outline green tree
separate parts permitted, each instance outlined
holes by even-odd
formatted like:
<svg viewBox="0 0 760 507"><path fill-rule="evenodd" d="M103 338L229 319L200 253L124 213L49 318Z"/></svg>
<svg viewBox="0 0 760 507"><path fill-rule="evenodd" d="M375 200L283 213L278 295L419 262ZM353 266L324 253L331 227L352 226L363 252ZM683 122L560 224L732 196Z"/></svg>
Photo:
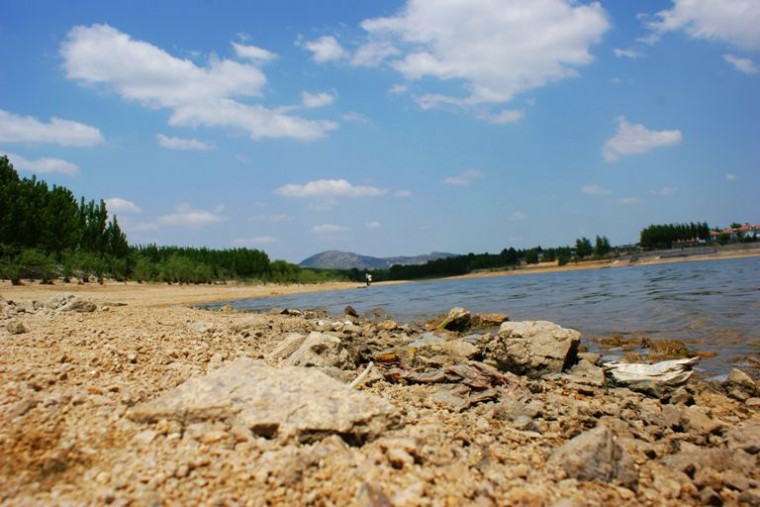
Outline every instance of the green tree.
<svg viewBox="0 0 760 507"><path fill-rule="evenodd" d="M593 253L593 249L590 239L583 237L576 240L576 255L580 260L589 256Z"/></svg>
<svg viewBox="0 0 760 507"><path fill-rule="evenodd" d="M611 249L610 243L606 236L601 237L597 235L595 239L594 256L598 258L604 257L608 255Z"/></svg>

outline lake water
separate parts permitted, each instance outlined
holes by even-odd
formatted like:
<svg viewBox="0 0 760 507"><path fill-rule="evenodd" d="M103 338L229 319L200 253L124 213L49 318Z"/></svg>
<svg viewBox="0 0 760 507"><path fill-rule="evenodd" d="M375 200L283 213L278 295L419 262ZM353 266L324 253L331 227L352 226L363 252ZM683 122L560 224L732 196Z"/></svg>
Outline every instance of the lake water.
<svg viewBox="0 0 760 507"><path fill-rule="evenodd" d="M459 305L475 313L499 312L508 314L511 320L547 320L582 332L583 342L591 350L600 350L594 339L620 335L626 338L672 339L683 341L691 351L719 353L717 357L702 360L698 368L708 377L726 375L733 365L747 366L747 357L760 360L760 257L642 266L470 279L425 281L394 285L375 285L369 288L257 299L238 300L231 303L238 310L266 311L274 307L326 310L330 315L339 316L346 305L351 305L360 313L381 312L399 322L423 322ZM227 303L219 303L205 307L218 308ZM605 350L606 355L623 353ZM756 365L752 374L757 375Z"/></svg>

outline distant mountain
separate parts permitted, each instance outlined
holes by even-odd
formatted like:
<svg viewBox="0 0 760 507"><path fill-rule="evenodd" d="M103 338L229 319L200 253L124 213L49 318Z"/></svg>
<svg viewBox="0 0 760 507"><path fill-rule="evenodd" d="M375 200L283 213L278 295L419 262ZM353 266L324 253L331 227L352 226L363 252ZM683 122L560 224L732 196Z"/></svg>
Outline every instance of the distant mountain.
<svg viewBox="0 0 760 507"><path fill-rule="evenodd" d="M458 256L454 254L438 252L416 256L404 256L381 258L362 255L351 252L345 252L334 250L330 250L312 256L302 261L299 265L306 268L335 269L351 269L353 268L371 270L378 269L387 269L394 265L415 265L424 264L432 260Z"/></svg>

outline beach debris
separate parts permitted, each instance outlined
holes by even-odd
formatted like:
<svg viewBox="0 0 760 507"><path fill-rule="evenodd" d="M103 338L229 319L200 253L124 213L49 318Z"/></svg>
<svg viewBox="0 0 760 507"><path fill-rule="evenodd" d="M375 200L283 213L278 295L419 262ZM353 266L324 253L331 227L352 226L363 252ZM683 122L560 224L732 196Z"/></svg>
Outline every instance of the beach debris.
<svg viewBox="0 0 760 507"><path fill-rule="evenodd" d="M396 408L380 397L354 389L312 368L286 367L271 367L262 362L240 357L203 377L190 379L156 399L133 407L127 416L135 422L150 423L162 420L176 421L185 426L200 422L223 421L233 425L238 424L250 429L256 435L286 443L293 441L300 443L311 443L335 434L350 445L361 445L377 437L387 430L398 427L400 419Z"/></svg>
<svg viewBox="0 0 760 507"><path fill-rule="evenodd" d="M635 490L638 482L638 474L633 461L616 441L610 429L605 426L600 426L580 434L567 442L553 453L549 461L550 465L559 466L569 477L582 481L600 481L604 483L613 482L627 488Z"/></svg>
<svg viewBox="0 0 760 507"><path fill-rule="evenodd" d="M366 381L369 374L372 370L374 363L370 361L365 370L353 381L348 386L353 389L358 389Z"/></svg>
<svg viewBox="0 0 760 507"><path fill-rule="evenodd" d="M385 375L386 380L395 383L403 382L417 384L447 384L438 388L432 398L449 406L455 410L462 411L476 404L487 401L497 401L503 393L504 389L514 387L514 382L506 376L485 364L472 361L466 364L458 364L440 368L427 368L420 370L406 370L399 368L393 368L387 371Z"/></svg>
<svg viewBox="0 0 760 507"><path fill-rule="evenodd" d="M609 362L604 364L608 376L615 385L627 387L633 390L659 396L668 391L686 383L693 373L690 368L699 362L699 357L663 361L653 364L637 363Z"/></svg>
<svg viewBox="0 0 760 507"><path fill-rule="evenodd" d="M560 373L577 362L577 355L581 336L578 331L564 328L548 321L524 321L520 322L503 322L496 337L488 336L488 341L482 339L479 343L484 358L494 363L500 370L536 378L547 374Z"/></svg>

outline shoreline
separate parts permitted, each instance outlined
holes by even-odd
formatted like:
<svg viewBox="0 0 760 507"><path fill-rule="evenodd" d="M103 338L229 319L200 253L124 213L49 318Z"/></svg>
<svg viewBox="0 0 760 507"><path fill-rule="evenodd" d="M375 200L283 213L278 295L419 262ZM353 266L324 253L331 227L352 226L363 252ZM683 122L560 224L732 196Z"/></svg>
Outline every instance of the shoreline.
<svg viewBox="0 0 760 507"><path fill-rule="evenodd" d="M163 307L179 305L187 306L235 300L364 288L360 282L328 282L316 284L250 284L235 282L207 285L170 285L162 283L148 283L107 281L103 284L93 283L82 284L57 282L53 284L42 284L37 281L25 281L23 285L14 286L6 279L0 282L0 295L8 299L45 300L59 294L74 294L80 297L114 301L139 307ZM514 276L599 269L622 268L628 267L760 257L760 247L743 250L719 251L713 254L666 258L656 256L644 257L635 262L624 260L592 260L564 266L548 263L508 270L475 272L464 275L439 278L443 280L470 279L507 276ZM373 285L383 286L410 283L412 281L374 281Z"/></svg>

